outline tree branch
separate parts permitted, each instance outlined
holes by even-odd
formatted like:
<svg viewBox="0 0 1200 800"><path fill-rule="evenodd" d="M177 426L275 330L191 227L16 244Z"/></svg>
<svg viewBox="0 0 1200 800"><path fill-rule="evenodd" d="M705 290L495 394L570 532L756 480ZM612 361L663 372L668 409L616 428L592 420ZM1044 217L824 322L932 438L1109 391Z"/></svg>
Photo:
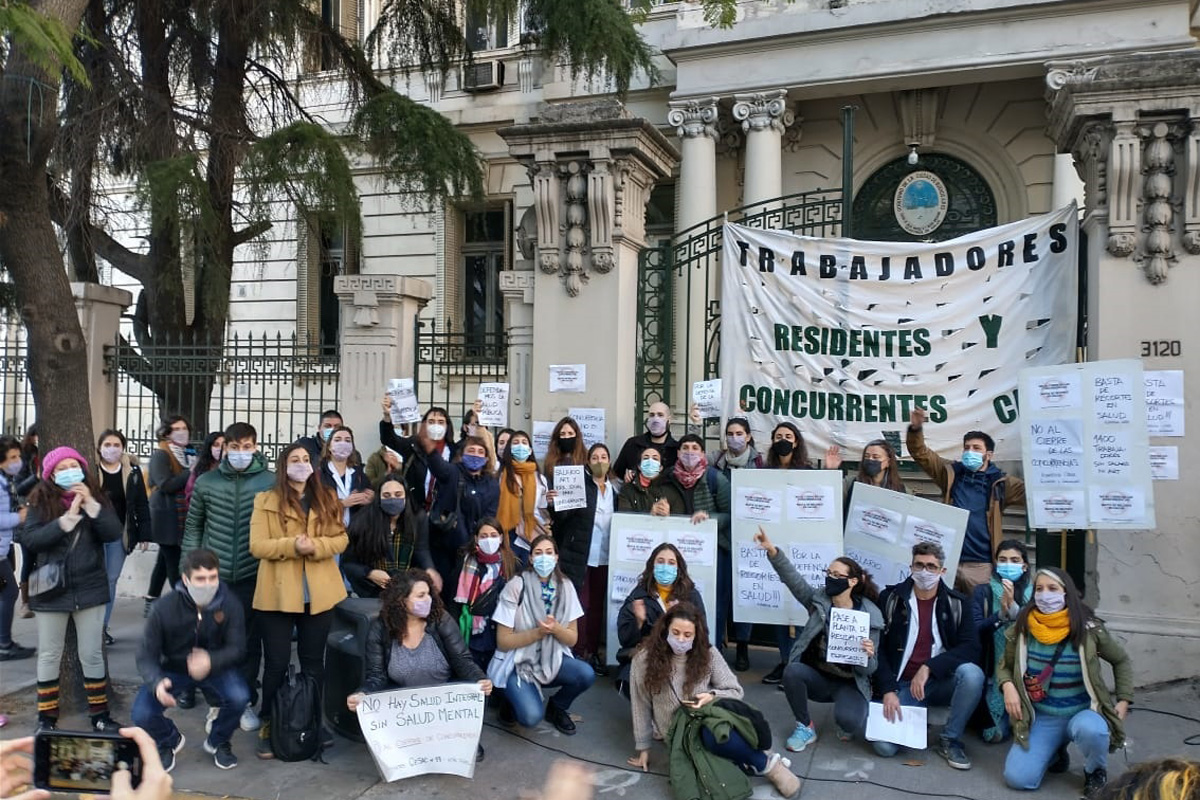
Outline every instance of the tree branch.
<svg viewBox="0 0 1200 800"><path fill-rule="evenodd" d="M120 243L104 230L89 221L83 221L81 224L96 253L118 269L146 286L151 283L153 274L153 263L148 256L134 252ZM70 216L70 199L51 178L47 176L51 219L60 226L66 226Z"/></svg>
<svg viewBox="0 0 1200 800"><path fill-rule="evenodd" d="M270 221L263 220L255 222L240 230L233 233L232 238L234 248L252 240L265 233L274 226Z"/></svg>

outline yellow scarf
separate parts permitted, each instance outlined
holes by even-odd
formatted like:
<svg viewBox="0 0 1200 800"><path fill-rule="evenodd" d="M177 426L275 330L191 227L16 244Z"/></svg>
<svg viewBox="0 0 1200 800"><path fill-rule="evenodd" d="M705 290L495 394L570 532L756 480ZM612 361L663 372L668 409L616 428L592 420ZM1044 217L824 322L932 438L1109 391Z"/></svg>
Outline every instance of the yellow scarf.
<svg viewBox="0 0 1200 800"><path fill-rule="evenodd" d="M1030 611L1027 619L1030 633L1040 642L1047 645L1056 644L1065 639L1070 634L1070 624L1067 608L1050 614L1043 614L1035 608Z"/></svg>
<svg viewBox="0 0 1200 800"><path fill-rule="evenodd" d="M510 489L508 475L502 476L497 518L506 531L514 531L520 522L524 522L524 538L530 542L536 535L536 526L534 516L537 493L537 483L536 464L532 461L518 462L514 461L511 466L519 481L520 491L514 494Z"/></svg>

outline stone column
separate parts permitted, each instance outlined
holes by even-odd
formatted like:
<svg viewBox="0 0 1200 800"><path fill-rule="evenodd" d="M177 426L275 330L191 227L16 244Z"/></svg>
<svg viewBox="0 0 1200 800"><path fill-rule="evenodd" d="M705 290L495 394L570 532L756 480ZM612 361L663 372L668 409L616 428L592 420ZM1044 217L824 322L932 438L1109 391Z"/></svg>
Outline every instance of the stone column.
<svg viewBox="0 0 1200 800"><path fill-rule="evenodd" d="M503 270L499 276L501 291L504 297L504 312L508 335L508 379L510 386L508 419L510 428L531 432L533 386L532 381L534 330L534 300L535 274L530 263L530 270Z"/></svg>
<svg viewBox="0 0 1200 800"><path fill-rule="evenodd" d="M116 420L115 396L110 377L106 375L105 347L114 344L119 330L121 316L133 300L131 293L122 289L92 283L72 282L71 288L88 353L88 373L82 385L94 388L89 394L94 437L102 431L113 426Z"/></svg>
<svg viewBox="0 0 1200 800"><path fill-rule="evenodd" d="M793 113L787 108L785 88L759 93L734 95L733 118L741 123L746 136L743 205L756 204L779 197L782 193L782 169L781 142L784 129L794 121Z"/></svg>
<svg viewBox="0 0 1200 800"><path fill-rule="evenodd" d="M1117 55L1048 66L1049 133L1061 152L1072 152L1084 181L1086 201L1083 228L1088 235L1088 359L1141 358L1145 370L1183 370L1185 402L1193 406L1200 395L1200 335L1192 321L1200 291L1200 247L1192 248L1187 231L1200 228L1200 140L1193 145L1194 122L1200 115L1200 51L1185 50ZM1200 444L1200 428L1189 426L1186 437L1150 438L1151 445L1178 447L1180 480L1153 482L1156 529L1146 531L1095 531L1095 581L1089 581L1089 601L1131 652L1139 653L1139 685L1193 676L1200 635L1191 576L1181 565L1195 563L1195 519L1200 516L1200 496L1193 490L1200 477L1195 460L1184 457Z"/></svg>
<svg viewBox="0 0 1200 800"><path fill-rule="evenodd" d="M413 334L414 320L433 295L433 289L427 281L405 276L381 274L342 275L335 279L334 288L339 298L340 312L341 371L339 381L339 409L345 419L356 421L355 435L358 451L364 454L374 452L380 446L376 422L380 417L380 401L386 390L388 379L414 376L415 364Z"/></svg>

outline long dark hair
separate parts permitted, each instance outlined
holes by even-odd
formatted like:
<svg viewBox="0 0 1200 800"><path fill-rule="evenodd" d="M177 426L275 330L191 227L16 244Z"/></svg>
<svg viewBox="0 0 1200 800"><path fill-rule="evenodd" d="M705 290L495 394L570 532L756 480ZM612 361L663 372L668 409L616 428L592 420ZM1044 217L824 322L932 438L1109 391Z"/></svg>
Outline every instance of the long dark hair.
<svg viewBox="0 0 1200 800"><path fill-rule="evenodd" d="M612 466L612 460L611 451L605 443L599 442L595 442L587 451L587 463L590 464L592 456L597 450L603 450L609 458L610 465L609 470L605 476L605 480L611 484L617 479L613 473ZM591 475L589 466L588 471L589 477Z"/></svg>
<svg viewBox="0 0 1200 800"><path fill-rule="evenodd" d="M1039 567L1036 573L1045 573L1063 586L1065 591L1065 598L1070 630L1068 638L1073 647L1080 651L1086 640L1088 623L1095 619L1094 611L1084 603L1070 575L1057 567ZM1029 633L1028 617L1030 613L1036 609L1036 604L1032 599L1020 611L1014 623L1014 635L1020 635ZM1036 586L1036 575L1034 579Z"/></svg>
<svg viewBox="0 0 1200 800"><path fill-rule="evenodd" d="M993 556L993 562L997 559L1002 551L1009 550L1015 550L1020 554L1026 566L1025 572L1018 580L1013 582L1014 590L1014 599L1019 603L1026 586L1032 582L1032 565L1029 559L1029 553L1027 545L1020 540L1011 538L1002 540L995 549Z"/></svg>
<svg viewBox="0 0 1200 800"><path fill-rule="evenodd" d="M309 498L312 509L320 516L335 519L340 523L342 516L342 507L334 490L323 484L317 471L315 463L312 471L305 483L304 493ZM283 506L289 508L301 519L307 518L298 494L291 487L287 472L288 455L297 450L308 450L299 442L288 445L280 454L276 466L276 479L274 488Z"/></svg>
<svg viewBox="0 0 1200 800"><path fill-rule="evenodd" d="M532 438L524 430L513 430L509 439L499 456L499 467L505 486L510 494L519 494L522 490L521 484L517 477L514 467L514 462L511 451L513 440L518 437L524 437L532 449ZM526 463L532 462L534 466L534 472L537 472L536 456L531 453Z"/></svg>
<svg viewBox="0 0 1200 800"><path fill-rule="evenodd" d="M581 427L572 417L567 416L560 419L552 430L550 443L543 464L543 471L547 477L552 477L554 467L559 464L568 465L582 465L587 463L587 453ZM569 424L576 433L575 448L568 454L562 454L558 449L557 440L563 428Z"/></svg>
<svg viewBox="0 0 1200 800"><path fill-rule="evenodd" d="M669 598L681 601L688 601L692 596L695 588L694 583L688 574L686 561L679 549L673 544L665 542L655 547L647 559L643 573L639 578L638 584L649 594L653 596L657 594L656 583L653 575L655 559L663 550L668 549L675 555L677 562L677 578L670 590Z"/></svg>
<svg viewBox="0 0 1200 800"><path fill-rule="evenodd" d="M202 448L197 455L197 461L193 468L193 472L198 476L204 474L217 466L219 461L212 457L211 451L217 440L226 438L223 431L215 431L208 434L205 438Z"/></svg>
<svg viewBox="0 0 1200 800"><path fill-rule="evenodd" d="M755 447L755 443L748 419L740 416L727 418L723 431L725 436L729 436L729 427L732 425L737 425L743 428L746 432L748 447ZM723 440L720 446L720 450L727 451L727 442Z"/></svg>
<svg viewBox="0 0 1200 800"><path fill-rule="evenodd" d="M885 451L887 461L883 469L883 487L898 492L905 492L905 486L899 474L899 464L897 456L891 444L881 438L869 442L864 446L860 460L860 465L856 477L856 482L873 484L873 480L866 472L864 466L866 460L866 450L871 447L879 447Z"/></svg>
<svg viewBox="0 0 1200 800"><path fill-rule="evenodd" d="M477 559L477 545L478 535L481 529L486 526L494 529L499 532L501 543L499 551L502 577L506 580L510 579L517 573L519 565L515 554L512 550L510 536L498 519L494 517L487 516L480 519L477 523L470 539L461 550L465 558L469 556Z"/></svg>
<svg viewBox="0 0 1200 800"><path fill-rule="evenodd" d="M768 447L767 460L767 467L777 469L782 468L782 464L775 454L773 447L775 434L782 428L790 430L794 435L796 442L790 457L788 469L807 469L809 466L807 451L804 439L798 427L790 422L781 422L772 429L771 436L771 443Z"/></svg>
<svg viewBox="0 0 1200 800"><path fill-rule="evenodd" d="M450 447L452 452L455 448L456 442L455 436L456 428L450 416L444 407L434 406L428 409L423 415L421 420L422 424L426 423L430 415L434 413L438 413L442 415L446 421L446 432L444 437L441 441L446 445Z"/></svg>
<svg viewBox="0 0 1200 800"><path fill-rule="evenodd" d="M374 566L385 563L392 551L393 530L390 516L382 508L382 486L387 483L396 483L403 486L402 481L391 479L382 482L370 504L351 517L347 530L349 542L345 554L346 559L356 563ZM413 507L406 499L405 507L397 519L397 527L403 541L410 542L415 549L416 539L416 519Z"/></svg>
<svg viewBox="0 0 1200 800"><path fill-rule="evenodd" d="M436 622L444 612L444 607L438 593L434 591L429 573L418 569L407 569L393 574L387 586L380 595L380 618L383 622L391 640L401 641L406 631L408 619L408 613L404 603L418 582L425 582L429 588L432 601L430 613L426 619L430 622Z"/></svg>
<svg viewBox="0 0 1200 800"><path fill-rule="evenodd" d="M834 561L845 566L848 572L848 577L857 579L858 583L851 589L851 598L856 599L864 597L874 603L878 603L879 589L872 577L857 561L847 556L840 556Z"/></svg>
<svg viewBox="0 0 1200 800"><path fill-rule="evenodd" d="M53 480L52 476L38 480L28 497L28 505L33 507L42 521L47 522L59 518L68 508L62 501L66 493ZM93 498L106 507L110 505L107 493L103 491L96 474L84 464L79 463L84 475L84 483L88 488Z"/></svg>
<svg viewBox="0 0 1200 800"><path fill-rule="evenodd" d="M559 546L553 537L548 534L540 534L533 539L530 543L530 552L525 569L534 575L535 579L541 580L540 576L534 571L533 562L533 552L538 546L544 542L550 542L554 547L556 558L555 568L551 576L557 580L560 586L567 583L564 573L561 570L561 554ZM504 530L498 527L498 530Z"/></svg>
<svg viewBox="0 0 1200 800"><path fill-rule="evenodd" d="M653 695L670 686L674 653L666 641L671 623L676 620L690 621L695 627L695 635L692 648L687 654L683 686L683 699L688 698L710 673L712 656L707 627L703 614L690 602L681 602L666 611L655 623L649 635L642 640L638 648L645 653L646 664L642 685L647 694Z"/></svg>

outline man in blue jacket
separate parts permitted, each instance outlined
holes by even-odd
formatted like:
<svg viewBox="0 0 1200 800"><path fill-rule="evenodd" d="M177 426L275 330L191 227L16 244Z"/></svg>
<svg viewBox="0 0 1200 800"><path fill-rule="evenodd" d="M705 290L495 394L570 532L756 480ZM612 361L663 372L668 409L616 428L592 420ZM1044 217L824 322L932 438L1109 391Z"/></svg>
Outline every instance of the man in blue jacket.
<svg viewBox="0 0 1200 800"><path fill-rule="evenodd" d="M941 546L928 542L919 542L912 549L911 576L900 584L887 587L880 596L879 605L884 617L884 627L875 677L876 690L882 697L884 715L890 722L902 717L902 706L949 706L949 718L940 736L937 752L954 768L964 770L972 767L961 740L965 727L981 698L986 678L979 666L980 648L977 632L966 597L948 587L943 581L945 557ZM900 747L888 742L873 742L876 752L885 758L895 755Z"/></svg>

